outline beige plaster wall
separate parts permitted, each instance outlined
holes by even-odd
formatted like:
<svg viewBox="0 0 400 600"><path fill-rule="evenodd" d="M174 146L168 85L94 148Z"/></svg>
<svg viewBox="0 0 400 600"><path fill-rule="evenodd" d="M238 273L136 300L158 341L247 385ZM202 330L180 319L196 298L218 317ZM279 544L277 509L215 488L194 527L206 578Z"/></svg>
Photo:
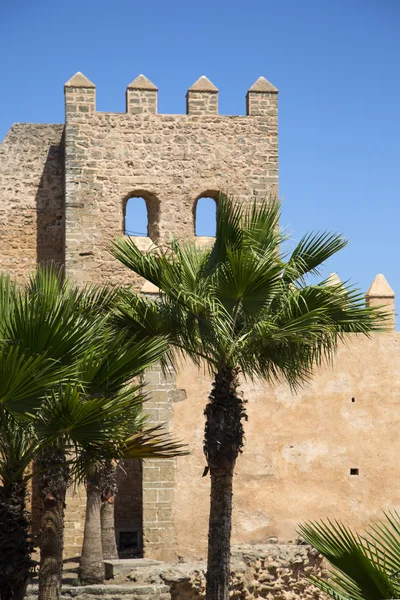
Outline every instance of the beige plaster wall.
<svg viewBox="0 0 400 600"><path fill-rule="evenodd" d="M357 527L362 527L383 508L400 508L398 453L398 434L400 427L400 332L387 334L374 334L371 339L353 336L347 345L340 347L333 366L316 372L314 380L296 394L292 394L286 385L269 386L262 382L244 384L242 388L248 401L249 420L246 426L246 443L243 455L237 461L234 491L233 543L265 543L269 536L276 536L282 543L296 538L296 523L303 520L330 517L338 518ZM200 558L205 556L209 499L209 477L201 477L205 464L202 448L204 418L203 413L210 387L210 377L187 364L177 375L177 387L186 390L187 399L174 404L173 431L189 445L192 455L177 460L174 517L179 552L183 557ZM359 476L350 475L350 468L359 468Z"/></svg>

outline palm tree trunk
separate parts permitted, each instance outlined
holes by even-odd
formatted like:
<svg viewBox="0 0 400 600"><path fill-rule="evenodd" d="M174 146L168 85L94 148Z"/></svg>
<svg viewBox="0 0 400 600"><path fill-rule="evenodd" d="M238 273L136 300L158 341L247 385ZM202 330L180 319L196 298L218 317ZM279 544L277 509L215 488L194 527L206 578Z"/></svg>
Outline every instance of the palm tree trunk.
<svg viewBox="0 0 400 600"><path fill-rule="evenodd" d="M26 481L23 476L13 475L8 482L0 486L0 530L1 534L0 543L0 600L23 600L29 580L32 566L31 553L33 548L29 534L29 522L25 504L27 492Z"/></svg>
<svg viewBox="0 0 400 600"><path fill-rule="evenodd" d="M101 478L101 482L102 492L101 497L102 501L101 510L101 538L103 557L104 560L114 560L118 559L118 552L116 543L115 528L114 509L115 505L114 501L117 490L117 477L116 466L113 462L109 461L103 471Z"/></svg>
<svg viewBox="0 0 400 600"><path fill-rule="evenodd" d="M232 494L233 472L237 457L243 446L243 433L242 418L246 417L243 398L237 392L239 384L238 378L239 370L222 367L215 375L213 386L205 412L206 419L204 449L211 477L211 498L209 524L206 600L229 600L230 556L232 505Z"/></svg>
<svg viewBox="0 0 400 600"><path fill-rule="evenodd" d="M61 596L61 590L63 563L64 521L64 515L66 492L69 481L69 470L66 460L64 449L59 447L52 447L43 452L37 461L38 473L42 506L40 545L39 599L40 600L59 600Z"/></svg>
<svg viewBox="0 0 400 600"><path fill-rule="evenodd" d="M118 559L118 553L115 534L114 511L114 496L108 497L105 500L103 495L101 510L101 537L103 557L104 560L114 560Z"/></svg>
<svg viewBox="0 0 400 600"><path fill-rule="evenodd" d="M99 584L104 583L104 567L101 538L101 519L100 515L101 509L101 489L98 475L88 478L87 485L87 497L86 512L84 532L84 538L79 570L79 578L86 584Z"/></svg>

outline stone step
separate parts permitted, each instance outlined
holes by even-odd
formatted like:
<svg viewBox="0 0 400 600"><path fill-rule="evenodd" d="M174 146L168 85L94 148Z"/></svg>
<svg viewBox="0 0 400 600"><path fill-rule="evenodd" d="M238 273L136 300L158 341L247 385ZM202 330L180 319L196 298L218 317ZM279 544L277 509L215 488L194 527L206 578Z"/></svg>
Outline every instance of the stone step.
<svg viewBox="0 0 400 600"><path fill-rule="evenodd" d="M126 559L109 560L104 562L105 566L105 579L108 580L115 578L122 575L128 575L133 569L142 568L154 567L164 564L160 561L150 559L140 558Z"/></svg>
<svg viewBox="0 0 400 600"><path fill-rule="evenodd" d="M171 600L170 589L167 585L110 585L69 586L62 586L61 600L86 600L91 597L100 598L103 600ZM28 587L25 600L36 600L38 593L38 585L33 584Z"/></svg>

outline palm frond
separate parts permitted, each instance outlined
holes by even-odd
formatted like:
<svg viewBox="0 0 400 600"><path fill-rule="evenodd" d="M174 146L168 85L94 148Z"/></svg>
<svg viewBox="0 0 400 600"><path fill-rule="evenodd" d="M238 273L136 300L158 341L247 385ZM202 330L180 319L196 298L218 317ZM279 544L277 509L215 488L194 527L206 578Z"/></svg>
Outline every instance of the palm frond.
<svg viewBox="0 0 400 600"><path fill-rule="evenodd" d="M284 277L290 282L302 279L306 274L319 275L322 264L347 245L347 241L339 234L333 234L329 232L314 232L305 234L293 251L285 266Z"/></svg>
<svg viewBox="0 0 400 600"><path fill-rule="evenodd" d="M378 600L396 598L400 590L398 583L390 576L385 558L377 553L375 547L369 542L339 522L328 520L328 521L313 522L300 525L299 531L306 541L315 547L331 564L335 568L327 582L313 577L312 582L334 598L339 597L355 600Z"/></svg>

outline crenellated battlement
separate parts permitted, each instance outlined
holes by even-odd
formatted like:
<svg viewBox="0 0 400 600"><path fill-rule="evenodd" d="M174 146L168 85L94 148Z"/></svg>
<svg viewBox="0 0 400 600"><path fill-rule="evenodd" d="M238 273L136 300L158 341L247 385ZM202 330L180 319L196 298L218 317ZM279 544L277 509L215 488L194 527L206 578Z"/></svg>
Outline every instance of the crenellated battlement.
<svg viewBox="0 0 400 600"><path fill-rule="evenodd" d="M196 204L201 197L217 198L220 189L228 192L243 203L250 202L256 197L278 196L278 90L262 76L246 92L247 115L235 116L220 115L218 111L218 89L205 75L196 80L186 93L186 114L158 114L158 87L141 73L126 88L126 113L96 112L96 85L81 73L76 73L65 85L66 126L65 131L65 271L76 280L84 282L98 282L107 279L116 283L125 282L127 271L109 257L108 247L111 240L124 233L123 226L126 203L131 198L144 198L147 207L148 219L147 236L139 241L146 246L167 242L174 236L190 239L195 235Z"/></svg>
<svg viewBox="0 0 400 600"><path fill-rule="evenodd" d="M64 86L65 96L66 120L85 114L93 114L96 110L96 86L79 71ZM201 76L188 90L186 96L186 114L192 116L218 116L218 99L219 89L205 76ZM141 74L129 84L126 90L126 112L132 114L157 114L158 96L158 88L148 78ZM274 86L264 77L260 77L249 89L246 95L246 115L251 116L277 116L277 101L278 89Z"/></svg>

